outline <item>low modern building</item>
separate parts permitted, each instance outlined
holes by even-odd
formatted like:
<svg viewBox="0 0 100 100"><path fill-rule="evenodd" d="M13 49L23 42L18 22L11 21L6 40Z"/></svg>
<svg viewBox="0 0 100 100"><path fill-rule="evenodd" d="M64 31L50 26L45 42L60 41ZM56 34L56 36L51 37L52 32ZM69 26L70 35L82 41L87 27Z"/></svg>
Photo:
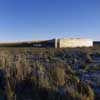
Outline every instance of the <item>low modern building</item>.
<svg viewBox="0 0 100 100"><path fill-rule="evenodd" d="M57 48L61 48L72 47L92 47L93 45L93 41L89 39L79 38L61 38L63 39L58 39L57 42L58 42L57 45L58 43Z"/></svg>
<svg viewBox="0 0 100 100"><path fill-rule="evenodd" d="M50 40L36 41L30 41L22 42L8 43L0 43L0 47L31 47L46 48L66 48L70 47L68 48L81 47L92 47L93 45L93 41L89 39L77 38L63 38L59 39L54 39Z"/></svg>

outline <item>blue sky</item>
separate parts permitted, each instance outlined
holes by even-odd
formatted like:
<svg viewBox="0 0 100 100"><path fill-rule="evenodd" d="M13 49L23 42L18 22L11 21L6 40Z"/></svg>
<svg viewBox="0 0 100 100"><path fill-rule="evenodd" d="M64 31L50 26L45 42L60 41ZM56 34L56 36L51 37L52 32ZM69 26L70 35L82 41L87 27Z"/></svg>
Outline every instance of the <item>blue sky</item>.
<svg viewBox="0 0 100 100"><path fill-rule="evenodd" d="M57 38L62 37L76 37L91 38L94 40L100 40L100 0L0 0L0 41L17 41L42 39L49 39L57 37Z"/></svg>

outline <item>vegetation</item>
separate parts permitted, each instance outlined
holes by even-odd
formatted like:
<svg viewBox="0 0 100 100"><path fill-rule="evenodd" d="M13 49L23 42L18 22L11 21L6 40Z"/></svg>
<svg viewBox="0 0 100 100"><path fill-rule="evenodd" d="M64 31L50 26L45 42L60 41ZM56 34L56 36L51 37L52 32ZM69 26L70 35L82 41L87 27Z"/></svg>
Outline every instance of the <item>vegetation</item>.
<svg viewBox="0 0 100 100"><path fill-rule="evenodd" d="M0 100L94 100L94 93L91 87L83 81L80 78L74 70L74 63L77 62L80 64L80 68L85 70L86 72L88 68L87 69L88 64L92 61L92 58L91 53L93 53L97 51L92 48L81 48L69 49L71 48L65 49L58 49L48 48L50 49L42 48L0 48Z"/></svg>

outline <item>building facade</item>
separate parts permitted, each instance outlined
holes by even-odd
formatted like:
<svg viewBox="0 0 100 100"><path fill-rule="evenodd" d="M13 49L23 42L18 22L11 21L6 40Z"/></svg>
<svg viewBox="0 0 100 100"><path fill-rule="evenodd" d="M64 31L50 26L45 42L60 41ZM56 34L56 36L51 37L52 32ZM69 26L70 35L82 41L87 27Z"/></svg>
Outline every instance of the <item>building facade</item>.
<svg viewBox="0 0 100 100"><path fill-rule="evenodd" d="M59 39L57 40L58 44L57 42L57 48L61 48L72 47L70 48L79 47L92 47L93 45L93 41L89 39L77 38L61 38L63 39Z"/></svg>

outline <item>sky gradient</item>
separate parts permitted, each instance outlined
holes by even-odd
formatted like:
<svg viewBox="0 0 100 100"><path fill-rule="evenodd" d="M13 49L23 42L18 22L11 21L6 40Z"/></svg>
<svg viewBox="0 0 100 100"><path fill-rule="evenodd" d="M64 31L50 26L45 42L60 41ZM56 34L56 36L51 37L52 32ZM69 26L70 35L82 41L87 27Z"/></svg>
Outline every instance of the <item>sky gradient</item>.
<svg viewBox="0 0 100 100"><path fill-rule="evenodd" d="M48 39L64 37L68 37L78 38L76 37L90 38L94 40L100 40L100 0L0 0L0 41L18 41L37 40Z"/></svg>

